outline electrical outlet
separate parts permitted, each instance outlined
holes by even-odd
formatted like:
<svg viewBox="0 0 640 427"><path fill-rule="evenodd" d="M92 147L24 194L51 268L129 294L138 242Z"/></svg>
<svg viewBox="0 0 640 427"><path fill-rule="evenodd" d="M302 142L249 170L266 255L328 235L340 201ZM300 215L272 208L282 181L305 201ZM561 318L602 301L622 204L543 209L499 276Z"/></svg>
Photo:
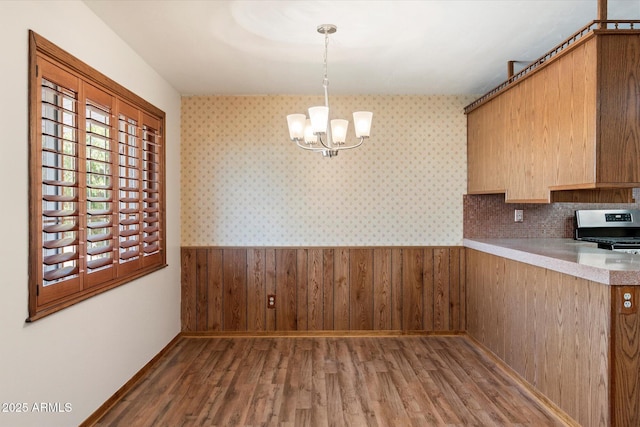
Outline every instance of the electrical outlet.
<svg viewBox="0 0 640 427"><path fill-rule="evenodd" d="M523 222L523 210L521 209L515 209L514 212L514 221L517 222Z"/></svg>
<svg viewBox="0 0 640 427"><path fill-rule="evenodd" d="M621 302L620 311L621 314L629 314L636 313L636 306L638 303L636 296L636 286L625 286L618 288L618 300Z"/></svg>
<svg viewBox="0 0 640 427"><path fill-rule="evenodd" d="M276 298L275 294L269 294L267 297L267 308L270 309L275 309L276 299Z"/></svg>

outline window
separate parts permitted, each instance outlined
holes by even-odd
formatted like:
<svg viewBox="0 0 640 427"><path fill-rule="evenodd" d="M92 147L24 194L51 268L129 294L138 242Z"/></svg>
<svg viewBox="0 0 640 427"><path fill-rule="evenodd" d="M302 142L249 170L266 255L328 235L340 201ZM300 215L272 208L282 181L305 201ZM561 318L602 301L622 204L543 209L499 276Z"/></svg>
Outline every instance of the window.
<svg viewBox="0 0 640 427"><path fill-rule="evenodd" d="M30 89L29 93L30 123L30 246L29 321L36 320L73 304L166 266L165 247L164 147L163 134L165 116L163 112L33 32L30 32Z"/></svg>

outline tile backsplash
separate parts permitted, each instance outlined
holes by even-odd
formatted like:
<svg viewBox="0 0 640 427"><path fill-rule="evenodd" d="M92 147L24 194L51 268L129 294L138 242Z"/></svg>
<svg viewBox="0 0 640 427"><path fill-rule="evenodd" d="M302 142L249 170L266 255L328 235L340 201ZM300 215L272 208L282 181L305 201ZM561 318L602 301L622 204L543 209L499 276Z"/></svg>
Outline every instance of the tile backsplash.
<svg viewBox="0 0 640 427"><path fill-rule="evenodd" d="M505 203L503 194L485 195L463 195L464 215L463 234L465 238L572 238L574 233L574 216L576 210L585 209L608 209L625 208L640 209L640 189L633 189L633 196L636 203L603 204L585 203L520 204L516 203ZM522 209L524 214L524 222L514 222L514 209Z"/></svg>

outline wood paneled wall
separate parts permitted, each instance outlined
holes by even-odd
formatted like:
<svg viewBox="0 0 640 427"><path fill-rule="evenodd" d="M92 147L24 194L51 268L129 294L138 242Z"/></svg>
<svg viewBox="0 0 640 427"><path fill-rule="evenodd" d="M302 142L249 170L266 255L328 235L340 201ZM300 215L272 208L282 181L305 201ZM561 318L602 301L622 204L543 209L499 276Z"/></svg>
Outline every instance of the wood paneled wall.
<svg viewBox="0 0 640 427"><path fill-rule="evenodd" d="M465 260L463 247L284 248L257 248L183 247L181 252L182 262L182 330L186 332L212 332L243 331L247 332L294 331L347 331L351 330L452 332L465 330ZM275 309L267 308L267 295L276 295Z"/></svg>

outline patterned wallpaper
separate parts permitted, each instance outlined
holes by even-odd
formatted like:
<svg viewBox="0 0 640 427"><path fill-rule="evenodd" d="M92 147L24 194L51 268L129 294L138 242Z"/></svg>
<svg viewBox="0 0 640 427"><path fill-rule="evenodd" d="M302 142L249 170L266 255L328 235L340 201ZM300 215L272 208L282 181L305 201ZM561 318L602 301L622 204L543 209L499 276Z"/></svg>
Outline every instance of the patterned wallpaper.
<svg viewBox="0 0 640 427"><path fill-rule="evenodd" d="M361 110L374 111L371 138L356 150L343 151L332 160L300 149L288 138L286 114L305 113L308 107L324 103L321 96L195 96L182 98L181 173L182 245L253 246L365 246L458 245L462 244L463 212L463 195L466 190L466 119L462 109L475 98L466 96L331 96L331 117L350 119L349 137L354 139L351 112Z"/></svg>

